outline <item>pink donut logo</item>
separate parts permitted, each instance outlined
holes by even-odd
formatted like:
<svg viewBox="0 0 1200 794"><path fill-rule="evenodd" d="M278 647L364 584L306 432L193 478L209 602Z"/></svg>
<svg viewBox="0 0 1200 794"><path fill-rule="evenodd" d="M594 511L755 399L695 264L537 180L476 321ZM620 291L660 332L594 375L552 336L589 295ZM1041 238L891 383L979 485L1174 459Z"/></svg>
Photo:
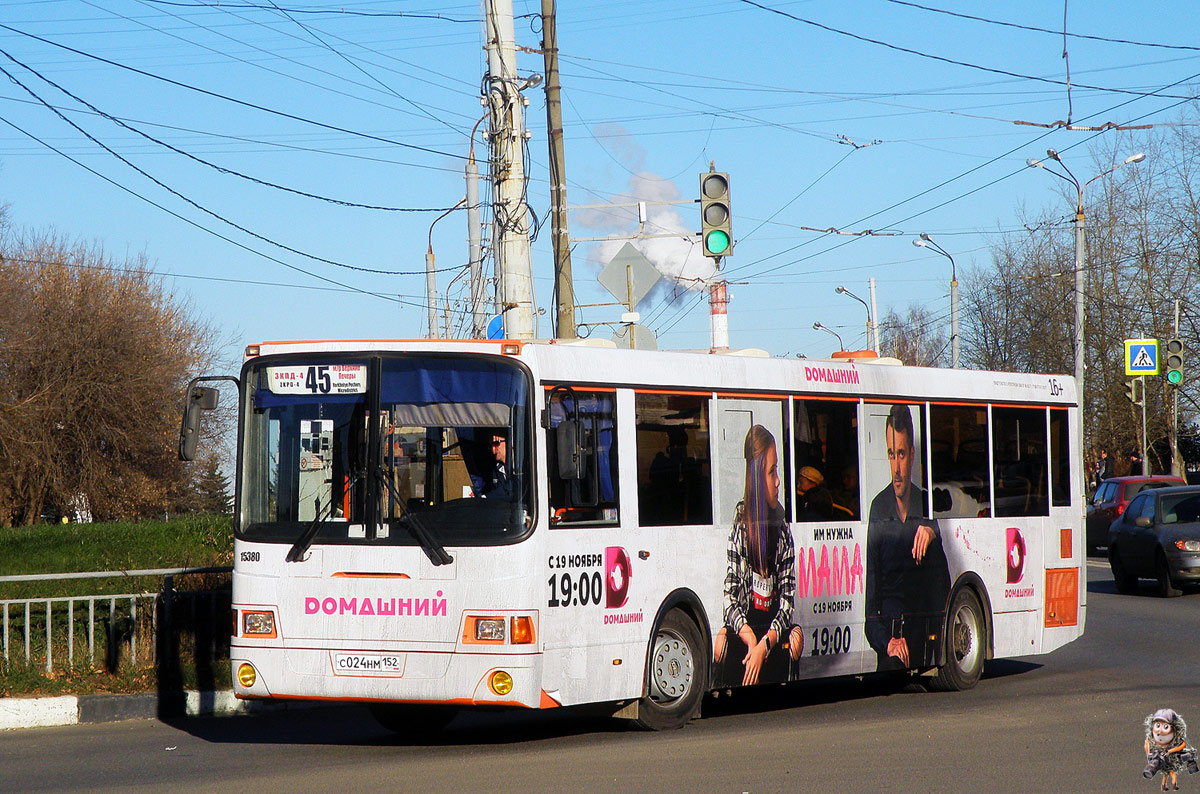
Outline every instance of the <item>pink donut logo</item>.
<svg viewBox="0 0 1200 794"><path fill-rule="evenodd" d="M1006 530L1007 536L1007 543L1006 562L1007 576L1006 580L1008 584L1015 584L1020 582L1023 576L1023 572L1026 555L1026 544L1020 531L1016 528L1009 528Z"/></svg>
<svg viewBox="0 0 1200 794"><path fill-rule="evenodd" d="M629 558L627 553L622 547L607 547L605 553L605 580L606 608L613 609L622 607L627 601L630 581L632 572Z"/></svg>

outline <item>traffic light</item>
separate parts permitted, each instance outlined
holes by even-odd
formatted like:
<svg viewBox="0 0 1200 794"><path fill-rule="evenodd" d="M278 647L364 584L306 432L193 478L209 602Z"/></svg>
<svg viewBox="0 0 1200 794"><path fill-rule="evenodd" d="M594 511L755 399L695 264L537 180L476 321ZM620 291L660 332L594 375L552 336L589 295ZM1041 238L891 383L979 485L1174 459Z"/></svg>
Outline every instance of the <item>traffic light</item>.
<svg viewBox="0 0 1200 794"><path fill-rule="evenodd" d="M1183 378L1182 372L1184 347L1183 342L1177 338L1167 340L1166 347L1166 378L1169 384L1177 387L1181 385Z"/></svg>
<svg viewBox="0 0 1200 794"><path fill-rule="evenodd" d="M1135 378L1125 382L1124 387L1126 396L1132 404L1138 404L1138 380Z"/></svg>
<svg viewBox="0 0 1200 794"><path fill-rule="evenodd" d="M730 184L727 173L712 171L700 174L700 183L702 226L701 235L703 254L708 257L718 258L730 255L733 247L731 224Z"/></svg>

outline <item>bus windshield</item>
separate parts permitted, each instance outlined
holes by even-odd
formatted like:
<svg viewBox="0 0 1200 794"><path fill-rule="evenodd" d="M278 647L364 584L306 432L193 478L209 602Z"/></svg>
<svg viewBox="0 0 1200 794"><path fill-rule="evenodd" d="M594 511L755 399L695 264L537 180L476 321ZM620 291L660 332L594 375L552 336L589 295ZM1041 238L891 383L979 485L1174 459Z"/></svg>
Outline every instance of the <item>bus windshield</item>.
<svg viewBox="0 0 1200 794"><path fill-rule="evenodd" d="M486 545L516 541L532 527L529 376L509 360L480 357L373 355L310 356L255 360L246 367L240 500L236 531L241 539L296 544L297 550L319 544Z"/></svg>

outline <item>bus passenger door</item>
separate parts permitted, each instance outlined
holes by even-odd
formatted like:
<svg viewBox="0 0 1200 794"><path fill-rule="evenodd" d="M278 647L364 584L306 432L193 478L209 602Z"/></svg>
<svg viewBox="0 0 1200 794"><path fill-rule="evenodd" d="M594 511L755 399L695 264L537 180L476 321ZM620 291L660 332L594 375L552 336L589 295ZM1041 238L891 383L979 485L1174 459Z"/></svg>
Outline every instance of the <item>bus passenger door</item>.
<svg viewBox="0 0 1200 794"><path fill-rule="evenodd" d="M726 648L723 661L718 662L715 678L719 685L735 686L743 682L741 662L747 648L720 616L732 605L760 639L774 624L781 608L791 612L786 628L764 663L758 680L765 683L792 680L797 674L799 663L790 653L804 628L793 634L796 618L796 543L788 519L790 502L789 449L784 400L717 399L717 451L719 477L716 489L716 523L725 537L736 536L721 550L728 561L732 547L743 549L752 561L756 522L769 526L767 548L781 548L785 542L793 550L790 569L782 569L783 553L768 554L764 571L755 571L753 563L734 570L729 562L724 566L727 582L733 583L722 596L721 612L714 616L714 632L726 631ZM782 535L773 536L781 527Z"/></svg>

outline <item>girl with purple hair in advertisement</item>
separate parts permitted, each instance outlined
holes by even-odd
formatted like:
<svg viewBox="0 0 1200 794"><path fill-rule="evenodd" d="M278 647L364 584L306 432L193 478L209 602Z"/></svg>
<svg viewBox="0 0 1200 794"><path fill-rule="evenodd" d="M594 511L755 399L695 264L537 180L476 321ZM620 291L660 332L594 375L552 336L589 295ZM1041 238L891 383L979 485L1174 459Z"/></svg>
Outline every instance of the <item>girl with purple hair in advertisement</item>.
<svg viewBox="0 0 1200 794"><path fill-rule="evenodd" d="M714 656L722 685L748 684L788 681L791 663L798 659L803 647L803 633L792 621L796 583L794 542L779 497L778 455L774 438L763 425L753 425L747 434L744 445L746 476L742 502L738 503L728 549L728 568L724 583L724 625L714 638Z"/></svg>

